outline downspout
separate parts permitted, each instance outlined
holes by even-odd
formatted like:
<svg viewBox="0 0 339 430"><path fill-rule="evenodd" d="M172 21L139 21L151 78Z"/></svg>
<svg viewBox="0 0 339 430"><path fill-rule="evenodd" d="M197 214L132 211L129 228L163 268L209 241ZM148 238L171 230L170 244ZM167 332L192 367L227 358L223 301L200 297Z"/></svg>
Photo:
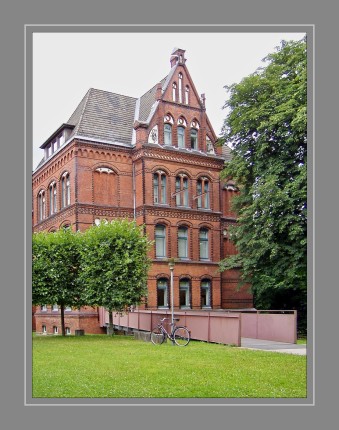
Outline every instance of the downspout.
<svg viewBox="0 0 339 430"><path fill-rule="evenodd" d="M135 174L135 165L132 161L132 173L133 191L133 212L134 222L136 219L136 191Z"/></svg>

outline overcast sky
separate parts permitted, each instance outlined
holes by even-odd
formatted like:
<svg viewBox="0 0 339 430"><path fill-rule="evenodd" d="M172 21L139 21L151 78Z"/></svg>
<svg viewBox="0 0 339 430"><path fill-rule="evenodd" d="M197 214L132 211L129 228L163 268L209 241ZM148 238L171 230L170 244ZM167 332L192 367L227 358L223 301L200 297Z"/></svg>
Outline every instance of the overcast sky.
<svg viewBox="0 0 339 430"><path fill-rule="evenodd" d="M227 93L224 86L240 81L244 77L252 73L263 64L262 59L279 45L281 40L301 40L305 33L256 33L33 33L33 170L43 157L43 150L39 148L52 133L63 123L67 121L89 88L93 88L138 98L151 88L170 72L170 55L175 47L186 50L187 66L199 94L206 93L206 110L215 132L219 137L226 112L222 108L227 98Z"/></svg>

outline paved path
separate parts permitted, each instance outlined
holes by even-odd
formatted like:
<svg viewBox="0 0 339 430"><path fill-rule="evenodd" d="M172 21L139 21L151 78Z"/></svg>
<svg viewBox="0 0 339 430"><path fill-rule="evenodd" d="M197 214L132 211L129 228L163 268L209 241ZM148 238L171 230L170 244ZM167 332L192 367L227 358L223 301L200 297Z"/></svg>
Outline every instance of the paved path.
<svg viewBox="0 0 339 430"><path fill-rule="evenodd" d="M306 344L295 344L279 342L272 341L266 340L245 338L241 338L241 347L249 349L264 350L274 352L286 353L302 355L306 355L307 351L306 350Z"/></svg>

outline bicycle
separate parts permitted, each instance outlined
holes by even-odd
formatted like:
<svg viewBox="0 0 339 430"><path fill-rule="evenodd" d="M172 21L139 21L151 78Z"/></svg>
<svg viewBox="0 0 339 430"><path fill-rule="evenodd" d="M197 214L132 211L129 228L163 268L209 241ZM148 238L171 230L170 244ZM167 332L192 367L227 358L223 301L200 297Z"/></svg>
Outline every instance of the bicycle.
<svg viewBox="0 0 339 430"><path fill-rule="evenodd" d="M161 345L164 341L166 337L179 346L186 346L190 341L190 333L186 326L176 326L176 323L171 324L172 328L170 334L166 329L162 323L169 318L162 318L157 326L152 330L151 335L151 340L154 345ZM179 318L175 318L174 321L179 321Z"/></svg>

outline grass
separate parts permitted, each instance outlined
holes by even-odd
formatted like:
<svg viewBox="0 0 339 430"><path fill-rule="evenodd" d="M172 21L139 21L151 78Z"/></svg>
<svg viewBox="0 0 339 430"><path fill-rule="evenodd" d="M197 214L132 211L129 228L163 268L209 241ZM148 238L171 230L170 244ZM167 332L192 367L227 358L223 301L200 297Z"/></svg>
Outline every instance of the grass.
<svg viewBox="0 0 339 430"><path fill-rule="evenodd" d="M306 356L240 349L230 346L193 341L186 347L173 346L169 343L158 346L126 336L88 335L79 337L43 336L33 336L32 398L303 398L307 397L306 386Z"/></svg>

